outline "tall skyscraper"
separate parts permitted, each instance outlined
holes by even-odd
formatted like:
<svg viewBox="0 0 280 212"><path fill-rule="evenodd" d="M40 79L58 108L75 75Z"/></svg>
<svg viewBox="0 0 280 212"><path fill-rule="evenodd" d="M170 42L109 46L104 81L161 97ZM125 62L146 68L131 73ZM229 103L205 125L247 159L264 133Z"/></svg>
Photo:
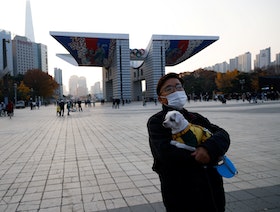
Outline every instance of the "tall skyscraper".
<svg viewBox="0 0 280 212"><path fill-rule="evenodd" d="M38 69L48 74L48 57L47 46L43 44L39 43L35 43L34 33L32 19L31 11L30 0L26 0L26 6L25 29L25 36L16 35L12 41L13 67L15 77L19 74L23 75L29 70Z"/></svg>
<svg viewBox="0 0 280 212"><path fill-rule="evenodd" d="M256 55L256 59L254 63L256 69L257 68L265 68L269 66L271 62L271 49L269 46L268 48L261 50L260 49L260 54L258 54Z"/></svg>
<svg viewBox="0 0 280 212"><path fill-rule="evenodd" d="M100 82L96 82L93 87L92 85L91 88L91 92L93 101L94 100L99 100L103 99L103 94L101 88L101 84Z"/></svg>
<svg viewBox="0 0 280 212"><path fill-rule="evenodd" d="M80 76L78 80L77 93L78 97L80 97L88 95L88 91L87 87L86 78L82 76L81 77Z"/></svg>
<svg viewBox="0 0 280 212"><path fill-rule="evenodd" d="M33 25L31 9L30 0L26 0L26 9L25 26L25 37L26 37L31 40L29 41L35 42L35 38L34 34Z"/></svg>
<svg viewBox="0 0 280 212"><path fill-rule="evenodd" d="M19 73L20 74L24 75L28 70L37 69L39 68L38 57L38 52L36 43L31 42L25 37L16 35L12 41L13 55L13 60L14 74L16 77Z"/></svg>
<svg viewBox="0 0 280 212"><path fill-rule="evenodd" d="M237 71L238 67L238 57L234 57L236 58L232 58L228 61L230 61L229 64L229 70L232 71L236 69Z"/></svg>
<svg viewBox="0 0 280 212"><path fill-rule="evenodd" d="M59 98L62 99L63 95L63 91L62 76L62 70L58 68L55 68L54 71L54 77L56 81L59 85L59 87L56 92Z"/></svg>
<svg viewBox="0 0 280 212"><path fill-rule="evenodd" d="M77 97L77 89L78 81L79 77L75 75L74 75L70 77L69 80L69 94L75 97Z"/></svg>
<svg viewBox="0 0 280 212"><path fill-rule="evenodd" d="M280 65L280 53L277 53L276 56L276 60L275 64L278 65Z"/></svg>
<svg viewBox="0 0 280 212"><path fill-rule="evenodd" d="M87 85L86 82L86 78L84 77L79 77L75 75L74 75L70 77L69 82L69 94L73 95L76 99L77 98L88 95Z"/></svg>
<svg viewBox="0 0 280 212"><path fill-rule="evenodd" d="M13 55L13 61L14 75L22 74L23 75L29 70L35 69L39 69L44 72L48 73L47 47L47 46L43 44L39 44L34 42L30 42L28 38L23 36L20 36L16 35L12 41Z"/></svg>
<svg viewBox="0 0 280 212"><path fill-rule="evenodd" d="M43 44L39 43L37 44L38 50L38 54L39 68L44 72L48 73L48 57L47 46Z"/></svg>
<svg viewBox="0 0 280 212"><path fill-rule="evenodd" d="M9 73L12 77L14 75L13 70L13 61L12 48L11 33L8 31L2 30L0 29L0 69L0 80L5 74Z"/></svg>
<svg viewBox="0 0 280 212"><path fill-rule="evenodd" d="M238 56L238 70L242 72L246 72L248 73L252 70L251 65L251 53L249 52L247 52L243 54Z"/></svg>

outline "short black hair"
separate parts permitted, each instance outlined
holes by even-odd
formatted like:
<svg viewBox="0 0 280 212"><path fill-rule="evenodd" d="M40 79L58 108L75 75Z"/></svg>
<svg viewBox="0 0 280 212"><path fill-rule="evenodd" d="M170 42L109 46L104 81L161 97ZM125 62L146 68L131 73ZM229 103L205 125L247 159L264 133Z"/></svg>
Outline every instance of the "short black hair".
<svg viewBox="0 0 280 212"><path fill-rule="evenodd" d="M169 73L165 75L160 78L157 85L156 91L158 96L160 95L160 91L164 83L169 79L174 78L178 79L181 82L182 86L184 82L183 79L178 75L180 74L174 73Z"/></svg>

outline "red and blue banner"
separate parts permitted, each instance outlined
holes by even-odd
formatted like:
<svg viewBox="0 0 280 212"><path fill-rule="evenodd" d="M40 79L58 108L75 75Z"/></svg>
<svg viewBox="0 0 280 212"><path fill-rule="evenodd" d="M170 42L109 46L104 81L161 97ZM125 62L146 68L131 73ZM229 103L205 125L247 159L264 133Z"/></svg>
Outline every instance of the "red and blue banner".
<svg viewBox="0 0 280 212"><path fill-rule="evenodd" d="M112 39L96 38L81 37L59 36L53 36L59 43L63 45L76 61L79 65L80 66L96 66L100 67L105 66L105 67L109 65L109 60L110 62L109 55L110 46L112 43Z"/></svg>
<svg viewBox="0 0 280 212"><path fill-rule="evenodd" d="M166 60L166 66L173 66L178 64L191 57L211 44L217 40L166 40L165 50Z"/></svg>

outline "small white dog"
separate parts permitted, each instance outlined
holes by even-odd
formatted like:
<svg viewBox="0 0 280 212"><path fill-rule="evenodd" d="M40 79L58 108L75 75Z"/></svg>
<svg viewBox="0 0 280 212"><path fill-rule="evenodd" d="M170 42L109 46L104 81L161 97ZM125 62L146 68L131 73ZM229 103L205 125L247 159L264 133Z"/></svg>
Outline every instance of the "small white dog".
<svg viewBox="0 0 280 212"><path fill-rule="evenodd" d="M169 111L166 115L163 123L163 127L170 128L172 132L172 136L173 140L171 140L170 144L174 145L179 148L183 148L191 151L195 151L196 147L210 137L211 137L212 133L207 129L200 126L189 123L180 112L176 111Z"/></svg>

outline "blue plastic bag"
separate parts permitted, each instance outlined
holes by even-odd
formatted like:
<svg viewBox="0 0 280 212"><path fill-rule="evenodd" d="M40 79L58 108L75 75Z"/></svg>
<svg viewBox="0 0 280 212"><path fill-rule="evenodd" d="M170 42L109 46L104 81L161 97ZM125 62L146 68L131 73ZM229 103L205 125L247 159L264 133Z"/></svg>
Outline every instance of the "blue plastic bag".
<svg viewBox="0 0 280 212"><path fill-rule="evenodd" d="M238 172L234 165L228 157L224 155L218 163L218 165L216 166L218 173L222 176L226 178L231 178L237 174Z"/></svg>

